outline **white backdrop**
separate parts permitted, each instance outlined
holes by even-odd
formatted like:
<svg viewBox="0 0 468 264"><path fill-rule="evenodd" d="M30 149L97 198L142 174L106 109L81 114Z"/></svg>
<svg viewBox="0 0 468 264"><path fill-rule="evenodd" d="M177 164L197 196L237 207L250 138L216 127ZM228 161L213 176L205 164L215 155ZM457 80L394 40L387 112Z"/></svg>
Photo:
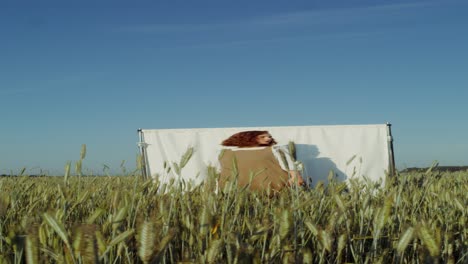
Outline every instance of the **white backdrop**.
<svg viewBox="0 0 468 264"><path fill-rule="evenodd" d="M327 182L327 177L330 170L334 170L340 180L346 180L352 177L365 177L375 180L384 179L385 173L389 168L390 163L387 126L383 124L375 125L348 125L326 126L300 126L266 127L216 128L190 129L142 129L142 137L146 147L147 172L154 178L158 174L160 182L167 182L172 178L179 179L180 177L198 184L204 180L207 174L206 169L208 165L219 166L217 160L218 152L221 148L220 142L235 133L250 130L268 130L279 145L287 145L289 141L293 141L296 145L297 160L303 162L305 171L303 176L312 187L319 181ZM194 147L194 152L188 163L181 171L181 175L175 174L173 166L168 174L164 168L164 163L171 167L173 162L179 163L182 156L189 147Z"/></svg>

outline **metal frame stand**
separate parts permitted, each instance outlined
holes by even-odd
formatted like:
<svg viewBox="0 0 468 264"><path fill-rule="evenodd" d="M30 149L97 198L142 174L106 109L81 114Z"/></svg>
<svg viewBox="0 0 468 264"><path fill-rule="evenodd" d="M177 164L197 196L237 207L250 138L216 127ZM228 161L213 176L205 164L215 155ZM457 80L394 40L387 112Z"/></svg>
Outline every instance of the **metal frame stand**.
<svg viewBox="0 0 468 264"><path fill-rule="evenodd" d="M391 176L395 176L396 174L396 170L394 156L393 139L391 131L391 125L388 121L386 124L387 126L387 140L389 152L389 157L390 161L389 168L389 175Z"/></svg>
<svg viewBox="0 0 468 264"><path fill-rule="evenodd" d="M139 150L141 156L142 168L142 175L143 179L148 179L147 166L146 147L147 144L144 141L142 129L138 129L137 131L139 136L139 140L138 144Z"/></svg>

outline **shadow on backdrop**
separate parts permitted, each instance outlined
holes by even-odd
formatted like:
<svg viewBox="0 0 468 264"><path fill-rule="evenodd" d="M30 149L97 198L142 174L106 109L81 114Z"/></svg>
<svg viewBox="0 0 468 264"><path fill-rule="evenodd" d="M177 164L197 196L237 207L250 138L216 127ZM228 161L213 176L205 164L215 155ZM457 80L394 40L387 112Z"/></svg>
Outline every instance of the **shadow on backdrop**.
<svg viewBox="0 0 468 264"><path fill-rule="evenodd" d="M341 181L345 181L347 178L346 174L337 168L336 164L329 158L325 157L318 157L320 153L318 147L314 145L304 144L295 144L297 160L302 162L304 166L304 172L303 174L304 180L310 187L314 187L321 180L325 185L328 184L328 176L331 169L334 172L336 180Z"/></svg>

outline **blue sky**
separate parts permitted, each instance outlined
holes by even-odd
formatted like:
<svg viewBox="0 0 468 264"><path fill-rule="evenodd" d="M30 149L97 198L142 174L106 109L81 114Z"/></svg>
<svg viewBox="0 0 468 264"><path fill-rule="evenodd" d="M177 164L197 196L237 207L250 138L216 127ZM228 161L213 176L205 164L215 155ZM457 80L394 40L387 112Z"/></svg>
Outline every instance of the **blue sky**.
<svg viewBox="0 0 468 264"><path fill-rule="evenodd" d="M179 128L358 124L392 123L396 161L399 168L430 165L436 159L443 165L468 165L468 124L465 119L468 112L468 2L460 0L436 1L107 1L24 1L2 0L0 4L0 174L14 172L25 166L31 174L41 169L59 175L67 161L77 161L82 143L87 145L87 156L83 166L97 173L106 165L118 171L122 159L129 170L135 167L137 128Z"/></svg>

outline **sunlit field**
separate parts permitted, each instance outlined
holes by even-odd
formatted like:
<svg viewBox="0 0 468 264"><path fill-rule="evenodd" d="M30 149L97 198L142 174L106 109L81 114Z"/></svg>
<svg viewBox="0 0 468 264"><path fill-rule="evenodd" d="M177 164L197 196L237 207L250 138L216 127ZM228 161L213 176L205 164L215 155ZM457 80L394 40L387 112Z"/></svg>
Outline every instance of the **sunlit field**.
<svg viewBox="0 0 468 264"><path fill-rule="evenodd" d="M384 263L468 263L467 217L468 189L468 172L442 172L429 170L424 172L403 173L387 180L385 186L381 184L354 180L347 184L336 182L330 173L328 183L318 183L313 189L293 188L270 198L267 194L255 193L229 186L218 192L214 192L215 172L211 173L210 180L188 192L179 191L183 184L165 185L141 178L138 172L131 176L93 177L69 175L65 177L33 177L21 176L0 178L0 263Z"/></svg>

